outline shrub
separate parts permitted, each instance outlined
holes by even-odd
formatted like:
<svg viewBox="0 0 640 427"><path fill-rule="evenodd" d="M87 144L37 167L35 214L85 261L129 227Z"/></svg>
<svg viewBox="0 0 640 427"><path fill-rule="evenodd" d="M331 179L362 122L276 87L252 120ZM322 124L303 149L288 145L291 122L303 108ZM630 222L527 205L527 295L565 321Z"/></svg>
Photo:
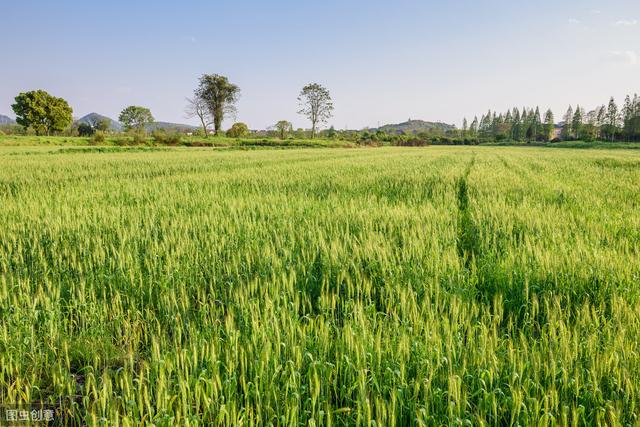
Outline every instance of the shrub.
<svg viewBox="0 0 640 427"><path fill-rule="evenodd" d="M25 131L23 127L19 125L15 124L6 124L4 125L0 125L0 130L6 135L24 135Z"/></svg>
<svg viewBox="0 0 640 427"><path fill-rule="evenodd" d="M411 138L407 139L399 139L392 145L401 146L420 147L425 146L429 146L430 144L429 140L425 139L417 138Z"/></svg>
<svg viewBox="0 0 640 427"><path fill-rule="evenodd" d="M152 139L155 144L170 145L177 145L181 143L181 135L176 132L167 132L163 130L155 130L152 134Z"/></svg>
<svg viewBox="0 0 640 427"><path fill-rule="evenodd" d="M249 135L249 130L246 124L241 122L237 122L239 123L234 123L231 128L227 131L226 135L232 138L238 138Z"/></svg>
<svg viewBox="0 0 640 427"><path fill-rule="evenodd" d="M88 142L93 145L99 144L103 144L105 141L105 135L103 131L96 131L91 137Z"/></svg>
<svg viewBox="0 0 640 427"><path fill-rule="evenodd" d="M165 143L169 145L176 145L180 144L182 140L180 134L176 132L171 132L166 135L166 141Z"/></svg>
<svg viewBox="0 0 640 427"><path fill-rule="evenodd" d="M124 137L119 137L114 140L114 143L118 146L125 146L130 145L130 141L128 138Z"/></svg>
<svg viewBox="0 0 640 427"><path fill-rule="evenodd" d="M87 123L80 123L77 128L78 135L81 136L85 137L93 135L95 131L91 125Z"/></svg>
<svg viewBox="0 0 640 427"><path fill-rule="evenodd" d="M133 133L133 142L132 140L133 145L142 145L147 143L147 138L145 133L143 132L139 132L139 131Z"/></svg>

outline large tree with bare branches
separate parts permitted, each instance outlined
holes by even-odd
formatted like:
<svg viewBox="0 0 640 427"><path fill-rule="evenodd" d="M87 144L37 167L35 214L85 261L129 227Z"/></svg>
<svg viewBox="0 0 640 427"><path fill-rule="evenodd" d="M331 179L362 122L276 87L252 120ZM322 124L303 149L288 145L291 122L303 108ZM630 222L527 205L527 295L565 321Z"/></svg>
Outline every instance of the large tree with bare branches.
<svg viewBox="0 0 640 427"><path fill-rule="evenodd" d="M197 117L200 121L205 137L209 136L208 135L208 128L212 123L212 117L205 101L195 94L193 98L186 98L187 104L185 110L186 118L190 118L189 119Z"/></svg>

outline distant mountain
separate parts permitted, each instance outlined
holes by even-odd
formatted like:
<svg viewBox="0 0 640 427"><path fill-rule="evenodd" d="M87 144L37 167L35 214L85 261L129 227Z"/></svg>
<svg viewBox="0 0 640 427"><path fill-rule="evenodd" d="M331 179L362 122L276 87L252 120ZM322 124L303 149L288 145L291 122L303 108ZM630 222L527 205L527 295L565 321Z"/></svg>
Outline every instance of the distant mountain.
<svg viewBox="0 0 640 427"><path fill-rule="evenodd" d="M118 122L108 117L101 115L97 113L90 113L75 121L75 124L85 123L93 126L97 123L103 120L107 120L109 123L109 130L118 132L123 130L123 126Z"/></svg>
<svg viewBox="0 0 640 427"><path fill-rule="evenodd" d="M394 132L399 133L403 132L409 134L414 133L418 133L426 131L440 130L443 131L454 130L456 126L440 122L432 122L420 120L409 120L405 122L397 124L387 124L377 129L373 129L374 131L381 130L385 132Z"/></svg>
<svg viewBox="0 0 640 427"><path fill-rule="evenodd" d="M0 115L0 125L16 124L14 123L16 123L15 120L14 120L9 117L4 115Z"/></svg>

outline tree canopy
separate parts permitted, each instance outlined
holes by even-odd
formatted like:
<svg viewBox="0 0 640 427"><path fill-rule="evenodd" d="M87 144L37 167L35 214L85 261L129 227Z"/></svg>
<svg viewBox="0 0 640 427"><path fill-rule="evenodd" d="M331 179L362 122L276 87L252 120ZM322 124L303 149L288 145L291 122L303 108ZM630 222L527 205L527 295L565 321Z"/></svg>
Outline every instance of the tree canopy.
<svg viewBox="0 0 640 427"><path fill-rule="evenodd" d="M640 140L640 98L637 94L625 96L624 105L620 108L614 98L610 98L608 104L598 106L588 111L581 106L569 106L566 112L562 117L560 138L564 140L578 140L591 141L599 139L635 141ZM541 121L540 109L536 106L535 110L526 108L509 110L504 115L489 111L480 121L479 129L475 131L473 122L468 131L463 131L465 137L469 136L473 139L485 141L506 139L516 141L548 141L554 139L556 125L554 121L554 116L551 110L547 110L544 116L544 122Z"/></svg>
<svg viewBox="0 0 640 427"><path fill-rule="evenodd" d="M291 122L284 120L280 120L274 125L274 129L275 129L280 139L285 139L289 133L293 132L293 127L291 123Z"/></svg>
<svg viewBox="0 0 640 427"><path fill-rule="evenodd" d="M16 122L25 128L32 128L37 135L49 135L53 132L57 132L62 131L72 123L72 109L64 99L55 97L43 90L36 90L22 93L15 97L15 104L11 105L13 110L16 115Z"/></svg>
<svg viewBox="0 0 640 427"><path fill-rule="evenodd" d="M230 83L227 77L216 74L206 74L201 76L198 87L195 92L196 97L203 102L212 118L216 135L220 134L222 123L224 118L230 115L235 115L236 111L235 104L240 96L240 89L237 85Z"/></svg>
<svg viewBox="0 0 640 427"><path fill-rule="evenodd" d="M311 83L303 87L298 98L300 109L298 113L306 116L311 121L312 127L311 138L316 137L317 127L319 124L324 123L332 116L333 104L329 91L324 87L316 83Z"/></svg>
<svg viewBox="0 0 640 427"><path fill-rule="evenodd" d="M141 106L129 106L122 110L119 116L119 120L124 126L126 130L136 129L137 130L144 130L147 125L153 123L154 119L149 109Z"/></svg>
<svg viewBox="0 0 640 427"><path fill-rule="evenodd" d="M227 136L234 138L238 138L249 135L249 131L248 127L245 123L239 122L238 123L234 123L231 128L227 131Z"/></svg>

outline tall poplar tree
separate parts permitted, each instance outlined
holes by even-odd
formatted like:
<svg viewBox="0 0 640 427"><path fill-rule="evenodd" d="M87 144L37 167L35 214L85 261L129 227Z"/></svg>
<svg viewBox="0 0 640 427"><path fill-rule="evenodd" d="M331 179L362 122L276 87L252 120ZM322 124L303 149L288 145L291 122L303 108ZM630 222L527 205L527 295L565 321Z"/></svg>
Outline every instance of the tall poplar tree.
<svg viewBox="0 0 640 427"><path fill-rule="evenodd" d="M548 109L545 114L544 135L547 141L553 139L553 135L555 127L554 118L553 112L549 109Z"/></svg>

